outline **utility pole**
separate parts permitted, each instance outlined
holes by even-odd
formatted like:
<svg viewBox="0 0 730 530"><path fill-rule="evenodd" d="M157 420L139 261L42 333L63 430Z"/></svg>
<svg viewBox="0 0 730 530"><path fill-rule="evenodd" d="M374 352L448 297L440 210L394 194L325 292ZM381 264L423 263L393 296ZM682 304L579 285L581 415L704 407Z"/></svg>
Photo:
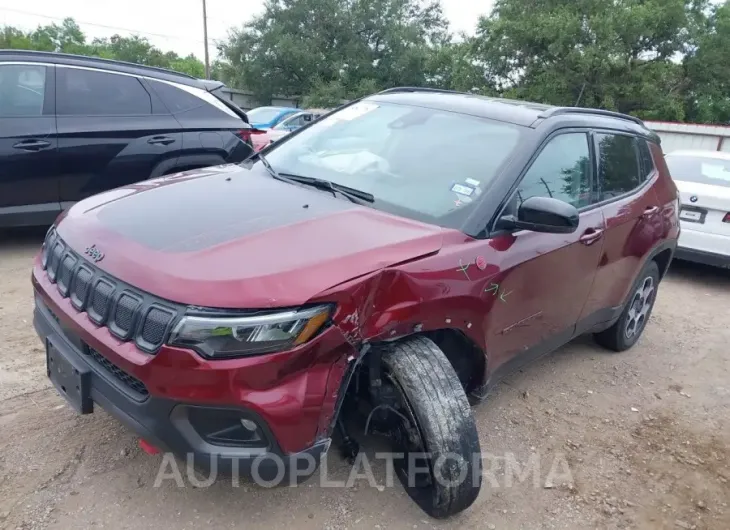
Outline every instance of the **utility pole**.
<svg viewBox="0 0 730 530"><path fill-rule="evenodd" d="M205 72L206 79L210 79L210 68L208 47L207 24L206 0L202 0L203 14L203 26L204 48Z"/></svg>

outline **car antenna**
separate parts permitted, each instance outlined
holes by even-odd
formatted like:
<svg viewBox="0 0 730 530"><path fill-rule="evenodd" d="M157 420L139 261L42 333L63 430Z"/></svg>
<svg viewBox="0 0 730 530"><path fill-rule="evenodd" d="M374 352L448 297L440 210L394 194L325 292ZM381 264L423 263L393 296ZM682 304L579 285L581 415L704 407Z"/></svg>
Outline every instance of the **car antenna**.
<svg viewBox="0 0 730 530"><path fill-rule="evenodd" d="M584 82L582 86L581 90L574 106L577 107L579 104L582 98L586 84L586 82Z"/></svg>

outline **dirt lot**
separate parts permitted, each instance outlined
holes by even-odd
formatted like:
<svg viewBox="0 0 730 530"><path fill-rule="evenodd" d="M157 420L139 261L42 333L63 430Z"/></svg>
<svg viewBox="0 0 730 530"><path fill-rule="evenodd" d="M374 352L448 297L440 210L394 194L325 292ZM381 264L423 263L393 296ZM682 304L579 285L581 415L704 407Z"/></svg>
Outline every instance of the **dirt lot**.
<svg viewBox="0 0 730 530"><path fill-rule="evenodd" d="M638 345L626 354L610 354L582 339L511 377L475 410L483 451L491 456L481 495L471 510L449 521L430 521L405 495L401 487L375 488L364 478L348 488L322 487L316 477L299 487L269 490L252 486L233 487L224 479L208 487L178 486L171 479L154 488L163 456L149 456L138 449L136 437L103 412L83 417L76 416L46 383L43 352L32 328L32 295L29 279L31 259L43 234L18 233L0 235L0 455L0 528L197 528L203 527L226 528L480 528L637 528L730 529L730 436L730 272L676 263L661 286L652 321ZM329 480L347 480L350 469L333 450L328 457ZM550 475L553 464L564 476L554 482ZM379 484L384 481L384 468L374 467Z"/></svg>

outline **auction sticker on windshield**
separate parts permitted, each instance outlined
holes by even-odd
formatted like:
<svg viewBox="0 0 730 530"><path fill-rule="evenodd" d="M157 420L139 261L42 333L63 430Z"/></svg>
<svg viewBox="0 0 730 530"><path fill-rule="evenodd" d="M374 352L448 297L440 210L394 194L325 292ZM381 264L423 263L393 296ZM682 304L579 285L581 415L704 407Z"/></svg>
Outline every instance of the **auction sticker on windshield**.
<svg viewBox="0 0 730 530"><path fill-rule="evenodd" d="M378 108L378 105L370 102L359 102L343 109L324 119L319 124L332 125L344 121L350 121L366 114Z"/></svg>

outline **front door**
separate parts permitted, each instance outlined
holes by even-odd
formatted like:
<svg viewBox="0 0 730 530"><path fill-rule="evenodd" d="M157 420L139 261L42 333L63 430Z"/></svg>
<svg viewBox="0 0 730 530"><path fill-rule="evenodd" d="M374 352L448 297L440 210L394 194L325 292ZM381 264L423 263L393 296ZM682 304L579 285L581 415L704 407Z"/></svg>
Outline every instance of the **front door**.
<svg viewBox="0 0 730 530"><path fill-rule="evenodd" d="M53 67L39 64L0 63L0 225L51 224L60 212L58 176L56 168L57 144L55 118L53 114Z"/></svg>
<svg viewBox="0 0 730 530"><path fill-rule="evenodd" d="M500 235L489 241L489 260L496 263L501 271L488 281L484 288L491 305L488 316L486 346L490 353L488 370L490 377L497 371L510 369L515 365L556 348L572 338L576 324L592 286L602 254L605 223L601 209L594 206L593 167L588 133L579 131L555 135L545 145L526 173L514 195L510 207L516 211L521 201L534 196L554 197L574 205L580 212L580 225L572 234L551 234L526 231Z"/></svg>

